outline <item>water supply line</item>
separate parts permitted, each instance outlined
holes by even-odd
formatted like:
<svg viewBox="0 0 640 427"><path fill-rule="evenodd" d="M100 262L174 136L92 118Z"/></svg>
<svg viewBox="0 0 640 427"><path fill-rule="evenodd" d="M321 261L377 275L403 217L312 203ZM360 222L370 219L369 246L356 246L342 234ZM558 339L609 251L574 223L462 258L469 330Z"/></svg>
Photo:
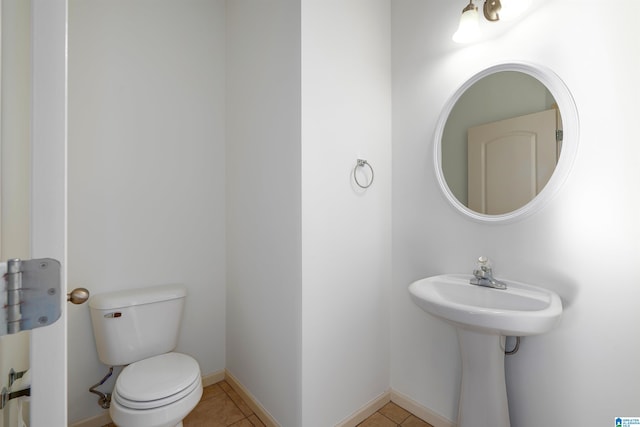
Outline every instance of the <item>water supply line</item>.
<svg viewBox="0 0 640 427"><path fill-rule="evenodd" d="M97 383L90 387L89 391L99 396L98 404L104 409L108 409L110 407L111 397L111 393L104 393L96 389L105 383L111 376L113 372L113 366L111 366L108 373Z"/></svg>

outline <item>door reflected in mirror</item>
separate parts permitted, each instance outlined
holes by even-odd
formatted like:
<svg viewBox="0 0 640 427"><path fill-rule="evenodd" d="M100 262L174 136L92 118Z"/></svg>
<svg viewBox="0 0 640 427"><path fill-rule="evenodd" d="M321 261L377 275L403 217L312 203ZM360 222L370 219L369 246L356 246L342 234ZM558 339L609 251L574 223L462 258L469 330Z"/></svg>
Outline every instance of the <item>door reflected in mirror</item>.
<svg viewBox="0 0 640 427"><path fill-rule="evenodd" d="M451 110L442 133L442 171L449 189L461 204L478 213L492 215L512 212L526 205L544 188L554 171L561 148L558 130L562 129L561 119L555 98L544 84L529 74L517 71L500 71L481 78L464 91Z"/></svg>

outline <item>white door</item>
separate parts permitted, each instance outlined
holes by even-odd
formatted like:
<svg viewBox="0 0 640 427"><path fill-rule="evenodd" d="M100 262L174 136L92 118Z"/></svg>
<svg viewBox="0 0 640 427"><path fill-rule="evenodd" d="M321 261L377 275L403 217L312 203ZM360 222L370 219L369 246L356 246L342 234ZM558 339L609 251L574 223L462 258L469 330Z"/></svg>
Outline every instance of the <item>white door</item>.
<svg viewBox="0 0 640 427"><path fill-rule="evenodd" d="M540 112L473 127L468 130L468 207L477 212L487 214L502 214L511 212L525 205L537 195L547 183L555 168L557 160L556 133L556 109L551 109Z"/></svg>
<svg viewBox="0 0 640 427"><path fill-rule="evenodd" d="M33 330L31 334L31 359L30 363L32 375L31 427L67 427L67 417L66 289L66 52L67 0L32 0L33 47L32 56L33 101L32 106L32 240L31 245L33 258L55 258L62 263L62 316L57 322L49 326Z"/></svg>

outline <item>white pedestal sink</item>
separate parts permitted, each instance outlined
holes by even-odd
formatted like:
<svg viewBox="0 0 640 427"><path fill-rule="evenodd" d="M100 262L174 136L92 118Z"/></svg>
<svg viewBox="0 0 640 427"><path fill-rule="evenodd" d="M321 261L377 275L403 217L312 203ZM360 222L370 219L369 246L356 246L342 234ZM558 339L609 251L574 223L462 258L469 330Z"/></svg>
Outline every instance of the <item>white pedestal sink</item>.
<svg viewBox="0 0 640 427"><path fill-rule="evenodd" d="M448 274L418 280L408 287L413 301L425 311L456 326L461 350L462 366L462 379L457 427L510 427L504 368L504 350L501 342L502 336L522 336L546 333L556 324L562 313L562 304L558 295L546 289L518 282L505 280L508 288L504 290L469 284L472 275Z"/></svg>

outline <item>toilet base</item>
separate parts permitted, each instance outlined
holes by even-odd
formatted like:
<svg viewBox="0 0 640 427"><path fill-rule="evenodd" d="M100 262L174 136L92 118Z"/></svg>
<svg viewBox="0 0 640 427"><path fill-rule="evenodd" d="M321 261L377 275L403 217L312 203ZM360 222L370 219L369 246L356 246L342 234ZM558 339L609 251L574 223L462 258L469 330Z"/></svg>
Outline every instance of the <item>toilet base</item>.
<svg viewBox="0 0 640 427"><path fill-rule="evenodd" d="M200 400L203 392L202 385L200 381L197 388L187 396L179 401L159 408L147 410L134 410L122 406L114 399L112 399L110 410L110 415L114 424L119 427L183 427L182 419L188 415L195 407Z"/></svg>

